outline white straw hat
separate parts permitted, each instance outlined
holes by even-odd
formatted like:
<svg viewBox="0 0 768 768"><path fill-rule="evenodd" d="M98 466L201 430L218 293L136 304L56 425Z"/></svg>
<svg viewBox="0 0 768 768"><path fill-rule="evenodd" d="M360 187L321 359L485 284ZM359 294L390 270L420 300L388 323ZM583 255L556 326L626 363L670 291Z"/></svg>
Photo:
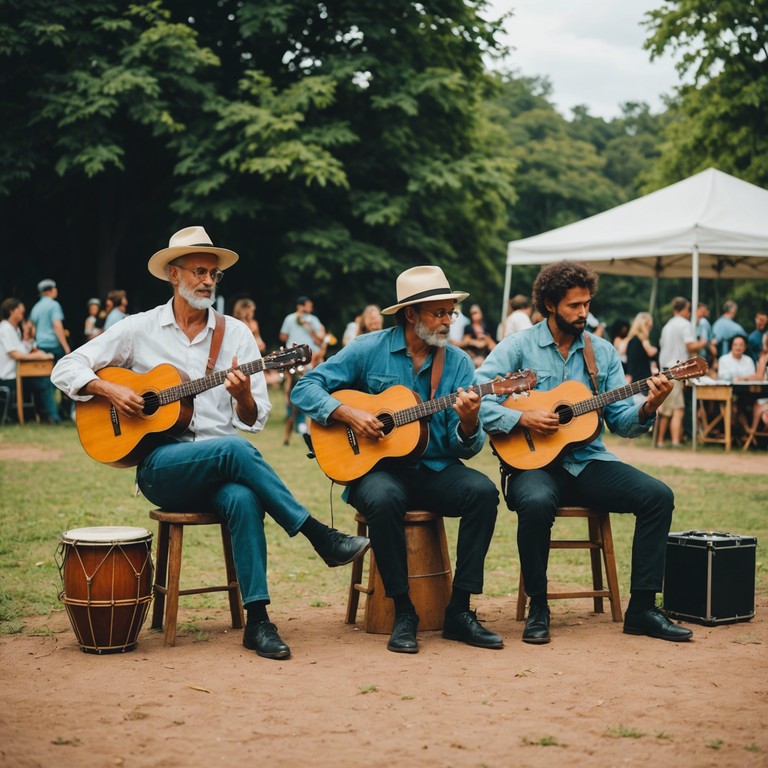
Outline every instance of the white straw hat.
<svg viewBox="0 0 768 768"><path fill-rule="evenodd" d="M462 301L470 295L465 292L452 292L441 267L428 265L410 268L399 275L396 285L397 303L382 310L382 314L389 315L394 314L402 307L426 301L433 301L447 299Z"/></svg>
<svg viewBox="0 0 768 768"><path fill-rule="evenodd" d="M200 226L191 226L178 231L170 238L169 247L156 252L150 259L148 263L148 269L151 274L163 280L168 280L165 270L166 265L178 257L193 253L208 253L217 256L219 269L224 270L233 265L239 258L238 254L231 250L213 246L210 238L204 228Z"/></svg>

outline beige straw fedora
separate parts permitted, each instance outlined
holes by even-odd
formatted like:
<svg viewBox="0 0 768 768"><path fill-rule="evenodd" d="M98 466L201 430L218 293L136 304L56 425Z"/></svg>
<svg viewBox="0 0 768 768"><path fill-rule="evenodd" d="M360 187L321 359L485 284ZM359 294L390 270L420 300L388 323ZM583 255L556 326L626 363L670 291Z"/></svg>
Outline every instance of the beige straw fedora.
<svg viewBox="0 0 768 768"><path fill-rule="evenodd" d="M224 270L233 265L239 258L238 254L231 250L213 246L210 238L204 228L200 226L191 226L178 231L170 238L169 246L155 253L148 262L148 269L151 274L162 280L168 280L165 270L166 265L178 257L193 253L209 253L218 257L218 268Z"/></svg>
<svg viewBox="0 0 768 768"><path fill-rule="evenodd" d="M398 303L382 310L382 314L388 315L394 314L402 307L426 301L433 301L447 299L462 301L468 297L469 293L452 291L441 267L428 265L410 268L399 275L396 285Z"/></svg>

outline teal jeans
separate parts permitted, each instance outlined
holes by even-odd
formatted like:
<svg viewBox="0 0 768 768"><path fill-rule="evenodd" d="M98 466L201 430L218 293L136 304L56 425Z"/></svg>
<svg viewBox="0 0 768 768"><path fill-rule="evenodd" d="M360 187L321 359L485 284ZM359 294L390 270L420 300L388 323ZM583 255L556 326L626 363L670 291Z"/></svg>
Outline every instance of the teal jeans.
<svg viewBox="0 0 768 768"><path fill-rule="evenodd" d="M170 443L157 448L140 464L137 473L137 482L144 496L154 504L169 511L214 512L226 523L232 538L234 558L244 604L269 599L267 580L267 550L264 528L265 513L270 515L290 536L295 536L310 513L299 503L256 448L243 438L232 436L199 441Z"/></svg>

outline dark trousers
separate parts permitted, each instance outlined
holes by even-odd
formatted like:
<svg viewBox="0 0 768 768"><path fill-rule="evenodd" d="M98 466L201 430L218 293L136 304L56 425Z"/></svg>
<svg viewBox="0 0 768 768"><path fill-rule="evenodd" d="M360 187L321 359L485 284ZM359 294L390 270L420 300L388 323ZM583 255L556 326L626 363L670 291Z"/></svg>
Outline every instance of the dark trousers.
<svg viewBox="0 0 768 768"><path fill-rule="evenodd" d="M661 591L662 587L667 539L674 507L674 494L668 486L650 475L622 462L593 460L576 478L559 466L544 469L513 472L502 477L505 498L509 508L518 514L518 550L527 594L532 597L545 596L547 591L547 571L550 537L556 509L560 506L584 506L603 511L635 514L636 522L632 550L631 590Z"/></svg>
<svg viewBox="0 0 768 768"><path fill-rule="evenodd" d="M369 535L387 597L408 593L407 551L403 519L407 510L424 510L450 517L460 517L453 587L477 594L482 592L485 559L495 526L499 492L486 475L460 464L454 464L438 472L424 467L372 471L351 486L349 501L368 521Z"/></svg>

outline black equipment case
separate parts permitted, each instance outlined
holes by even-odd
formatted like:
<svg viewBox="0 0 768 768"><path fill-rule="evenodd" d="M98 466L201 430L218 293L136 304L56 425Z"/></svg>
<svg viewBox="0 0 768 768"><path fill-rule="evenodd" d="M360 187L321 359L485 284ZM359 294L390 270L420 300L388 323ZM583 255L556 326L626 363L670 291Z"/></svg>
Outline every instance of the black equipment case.
<svg viewBox="0 0 768 768"><path fill-rule="evenodd" d="M757 541L755 537L716 532L695 531L668 533L663 599L664 607L671 617L710 625L748 620L754 617L755 574Z"/></svg>

